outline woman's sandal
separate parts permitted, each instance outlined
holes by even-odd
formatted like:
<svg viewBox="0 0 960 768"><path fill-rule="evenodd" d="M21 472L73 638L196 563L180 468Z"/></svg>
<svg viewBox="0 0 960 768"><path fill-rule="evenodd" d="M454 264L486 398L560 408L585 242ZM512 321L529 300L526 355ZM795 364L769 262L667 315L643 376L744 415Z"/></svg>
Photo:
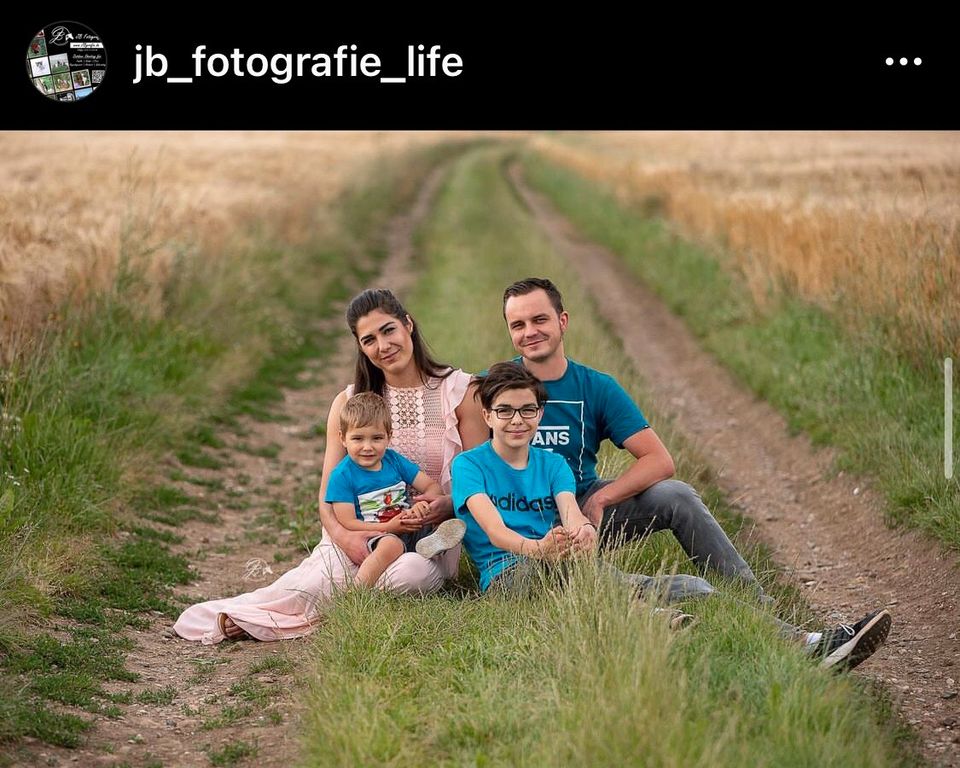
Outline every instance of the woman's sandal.
<svg viewBox="0 0 960 768"><path fill-rule="evenodd" d="M239 626L225 613L219 613L217 619L221 633L228 639L238 640L251 638L251 635Z"/></svg>

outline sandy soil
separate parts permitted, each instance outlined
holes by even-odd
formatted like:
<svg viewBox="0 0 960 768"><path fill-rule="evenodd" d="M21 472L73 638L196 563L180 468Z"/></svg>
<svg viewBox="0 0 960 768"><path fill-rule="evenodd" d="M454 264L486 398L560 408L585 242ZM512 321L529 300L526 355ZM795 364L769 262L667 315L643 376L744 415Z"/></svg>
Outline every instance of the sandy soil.
<svg viewBox="0 0 960 768"><path fill-rule="evenodd" d="M511 167L510 177L518 192L555 247L568 258L595 299L599 311L617 333L659 402L669 404L670 416L719 473L721 486L756 526L755 532L773 551L776 560L799 584L805 597L827 624L855 620L871 609L887 606L895 619L887 645L856 672L883 682L899 705L903 718L919 731L924 755L935 764L960 766L960 699L956 680L960 674L960 653L957 642L960 577L956 556L942 550L936 542L915 533L888 529L882 521L883 499L869 487L869 480L832 473L832 453L812 448L806 436L790 437L783 417L738 384L710 355L702 351L681 320L671 314L660 300L631 276L613 253L580 237L571 224L556 212L547 200L525 185L518 166ZM576 307L572 307L572 332L576 333Z"/></svg>

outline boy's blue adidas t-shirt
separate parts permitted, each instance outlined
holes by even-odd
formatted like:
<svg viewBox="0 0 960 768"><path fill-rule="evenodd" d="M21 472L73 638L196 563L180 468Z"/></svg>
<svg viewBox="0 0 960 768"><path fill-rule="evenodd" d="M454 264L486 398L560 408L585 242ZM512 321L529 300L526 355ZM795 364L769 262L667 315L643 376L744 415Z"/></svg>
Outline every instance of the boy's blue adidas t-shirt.
<svg viewBox="0 0 960 768"><path fill-rule="evenodd" d="M640 409L619 383L611 376L568 359L566 371L560 379L542 382L547 390L548 398L540 424L531 445L560 454L567 462L576 480L578 494L585 492L597 479L596 468L598 451L603 439L609 439L619 448L623 448L623 441L649 425ZM522 362L518 356L514 362Z"/></svg>
<svg viewBox="0 0 960 768"><path fill-rule="evenodd" d="M410 507L406 492L406 485L412 484L420 470L418 466L392 449L387 449L381 461L381 470L375 471L358 466L349 456L345 456L330 473L325 500L329 503L337 502L354 503L357 519L369 522L378 522L385 511L394 510L398 507Z"/></svg>
<svg viewBox="0 0 960 768"><path fill-rule="evenodd" d="M481 493L489 497L508 528L528 538L542 539L557 522L556 494L566 491L574 494L576 487L573 476L562 458L547 451L531 448L527 468L520 470L513 468L497 455L490 441L455 457L452 466L452 494L455 514L467 524L463 542L468 554L479 570L481 590L486 590L494 577L519 560L521 556L496 548L465 505L470 496Z"/></svg>

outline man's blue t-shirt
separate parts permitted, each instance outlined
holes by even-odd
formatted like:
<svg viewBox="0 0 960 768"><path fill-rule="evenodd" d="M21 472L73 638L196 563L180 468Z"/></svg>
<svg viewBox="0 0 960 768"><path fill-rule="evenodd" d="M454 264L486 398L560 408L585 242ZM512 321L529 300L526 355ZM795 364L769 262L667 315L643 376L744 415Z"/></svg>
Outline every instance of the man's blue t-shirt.
<svg viewBox="0 0 960 768"><path fill-rule="evenodd" d="M609 439L619 448L623 448L623 441L649 425L642 412L620 384L611 376L568 359L566 372L559 380L543 381L549 397L540 424L531 445L558 453L565 458L576 479L578 494L585 492L596 480L597 453L603 439Z"/></svg>
<svg viewBox="0 0 960 768"><path fill-rule="evenodd" d="M485 591L494 577L519 560L521 556L496 548L467 508L466 501L475 494L482 493L490 498L508 528L527 538L542 539L556 523L557 513L556 494L566 491L574 493L577 486L566 464L560 457L540 449L530 448L527 468L516 470L497 455L489 441L457 456L452 463L452 494L455 514L467 524L463 543L471 559L480 571L480 587Z"/></svg>
<svg viewBox="0 0 960 768"><path fill-rule="evenodd" d="M381 461L381 470L375 471L358 466L349 456L345 456L330 473L325 500L329 503L337 502L354 503L357 519L371 523L384 522L392 518L397 512L410 506L407 496L407 485L412 484L420 470L417 465L391 449L387 449Z"/></svg>

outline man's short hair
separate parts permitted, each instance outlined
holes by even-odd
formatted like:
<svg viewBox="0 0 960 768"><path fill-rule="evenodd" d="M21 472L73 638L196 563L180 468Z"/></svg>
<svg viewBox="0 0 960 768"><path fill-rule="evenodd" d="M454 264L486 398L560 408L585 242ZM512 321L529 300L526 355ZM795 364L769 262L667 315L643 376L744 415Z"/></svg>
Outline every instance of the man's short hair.
<svg viewBox="0 0 960 768"><path fill-rule="evenodd" d="M369 426L382 426L388 436L392 433L392 418L385 400L379 395L372 392L361 392L350 397L346 402L340 412L340 430L345 436L348 430Z"/></svg>
<svg viewBox="0 0 960 768"><path fill-rule="evenodd" d="M489 411L497 398L503 392L516 389L528 389L532 391L536 399L538 406L542 406L548 401L548 395L542 382L525 369L522 364L511 361L497 363L491 366L486 374L480 374L473 377L472 382L477 388L474 396L480 403L485 410Z"/></svg>
<svg viewBox="0 0 960 768"><path fill-rule="evenodd" d="M510 297L525 295L539 289L545 291L558 315L564 312L561 293L550 279L531 277L514 283L506 288L503 298L503 312L505 318L505 309L507 301Z"/></svg>

